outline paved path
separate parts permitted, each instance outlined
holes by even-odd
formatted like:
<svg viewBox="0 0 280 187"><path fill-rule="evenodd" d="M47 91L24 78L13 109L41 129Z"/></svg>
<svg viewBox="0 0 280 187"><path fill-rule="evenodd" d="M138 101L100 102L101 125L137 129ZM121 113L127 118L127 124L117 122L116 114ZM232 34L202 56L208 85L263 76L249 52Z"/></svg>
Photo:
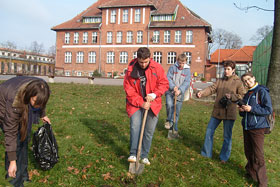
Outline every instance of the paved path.
<svg viewBox="0 0 280 187"><path fill-rule="evenodd" d="M89 82L90 80L86 77L60 77L56 76L58 77L54 77L54 82L57 83L74 83L87 84L91 83ZM119 79L103 78L96 78L93 80L93 84L98 85L114 85L118 86L123 85L123 79ZM198 81L197 81L193 83L193 88L199 90L203 89L214 83L206 83ZM0 80L6 80L16 76L14 75L0 75ZM46 76L37 76L43 79L47 82L49 82L49 78Z"/></svg>

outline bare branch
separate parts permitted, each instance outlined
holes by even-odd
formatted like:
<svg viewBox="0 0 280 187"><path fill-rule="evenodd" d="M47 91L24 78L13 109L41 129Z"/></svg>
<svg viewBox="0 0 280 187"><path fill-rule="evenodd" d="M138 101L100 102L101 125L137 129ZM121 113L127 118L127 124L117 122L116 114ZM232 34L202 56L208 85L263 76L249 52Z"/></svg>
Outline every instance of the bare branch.
<svg viewBox="0 0 280 187"><path fill-rule="evenodd" d="M256 6L249 6L245 7L237 6L236 3L233 3L235 7L243 11L248 12L249 9L253 9L254 8L258 10L267 11L273 11L275 10L266 9Z"/></svg>

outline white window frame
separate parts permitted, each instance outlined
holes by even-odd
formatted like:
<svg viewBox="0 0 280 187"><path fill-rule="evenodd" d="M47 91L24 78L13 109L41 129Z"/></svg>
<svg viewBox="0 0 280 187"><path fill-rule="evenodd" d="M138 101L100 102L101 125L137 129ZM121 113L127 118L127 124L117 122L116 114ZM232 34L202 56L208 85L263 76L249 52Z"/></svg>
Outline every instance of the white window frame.
<svg viewBox="0 0 280 187"><path fill-rule="evenodd" d="M116 23L116 11L114 8L112 11L111 9L111 14L110 23Z"/></svg>
<svg viewBox="0 0 280 187"><path fill-rule="evenodd" d="M70 76L70 71L65 71L65 76Z"/></svg>
<svg viewBox="0 0 280 187"><path fill-rule="evenodd" d="M76 63L83 63L84 61L84 52L80 51L78 51L77 54Z"/></svg>
<svg viewBox="0 0 280 187"><path fill-rule="evenodd" d="M65 63L71 63L72 61L72 52L66 51L65 54Z"/></svg>
<svg viewBox="0 0 280 187"><path fill-rule="evenodd" d="M83 43L88 43L88 32L84 32L83 35Z"/></svg>
<svg viewBox="0 0 280 187"><path fill-rule="evenodd" d="M135 18L134 22L138 22L136 23L141 22L141 9L135 9Z"/></svg>
<svg viewBox="0 0 280 187"><path fill-rule="evenodd" d="M128 9L124 9L123 12L122 22L124 23L128 23Z"/></svg>
<svg viewBox="0 0 280 187"><path fill-rule="evenodd" d="M187 51L188 52L184 52L184 54L185 54L187 58L187 62L186 62L189 66L191 63L192 57L192 53Z"/></svg>
<svg viewBox="0 0 280 187"><path fill-rule="evenodd" d="M153 34L153 43L159 43L160 39L160 31L154 31Z"/></svg>
<svg viewBox="0 0 280 187"><path fill-rule="evenodd" d="M167 59L167 64L175 64L176 60L176 52L170 51L172 52L168 52Z"/></svg>
<svg viewBox="0 0 280 187"><path fill-rule="evenodd" d="M175 41L173 42L177 43L181 43L182 39L182 32L180 30L176 30L178 31L175 31Z"/></svg>
<svg viewBox="0 0 280 187"><path fill-rule="evenodd" d="M122 31L118 31L117 33L116 40L117 38L116 43L122 43Z"/></svg>
<svg viewBox="0 0 280 187"><path fill-rule="evenodd" d="M133 59L137 58L137 51L136 51L134 52L133 53Z"/></svg>
<svg viewBox="0 0 280 187"><path fill-rule="evenodd" d="M131 31L127 31L127 36L126 43L132 43L133 41L133 32Z"/></svg>
<svg viewBox="0 0 280 187"><path fill-rule="evenodd" d="M186 43L193 43L193 31L189 30L187 31L186 32Z"/></svg>
<svg viewBox="0 0 280 187"><path fill-rule="evenodd" d="M120 62L118 62L123 64L124 63L128 63L128 53L126 51L122 51L121 53L120 51Z"/></svg>
<svg viewBox="0 0 280 187"><path fill-rule="evenodd" d="M170 43L170 31L164 31L164 43Z"/></svg>
<svg viewBox="0 0 280 187"><path fill-rule="evenodd" d="M68 32L65 33L65 38L64 42L65 44L69 44L70 42L70 33Z"/></svg>
<svg viewBox="0 0 280 187"><path fill-rule="evenodd" d="M115 60L115 55L113 51L108 51L107 54L107 58L106 63L109 64L113 64Z"/></svg>
<svg viewBox="0 0 280 187"><path fill-rule="evenodd" d="M74 44L78 44L79 42L79 34L80 33L76 32L74 34Z"/></svg>
<svg viewBox="0 0 280 187"><path fill-rule="evenodd" d="M96 63L96 52L94 51L90 51L88 54L88 63L92 64L90 63Z"/></svg>
<svg viewBox="0 0 280 187"><path fill-rule="evenodd" d="M82 72L81 71L77 71L77 76L82 76Z"/></svg>
<svg viewBox="0 0 280 187"><path fill-rule="evenodd" d="M108 31L107 34L107 43L112 43L113 39L113 36L111 31Z"/></svg>
<svg viewBox="0 0 280 187"><path fill-rule="evenodd" d="M97 33L98 32L92 32L92 43L97 43L97 35L98 37Z"/></svg>
<svg viewBox="0 0 280 187"><path fill-rule="evenodd" d="M137 43L143 43L143 31L137 31Z"/></svg>
<svg viewBox="0 0 280 187"><path fill-rule="evenodd" d="M158 51L156 51L153 53L153 57L154 61L158 62L160 65L162 62L162 52Z"/></svg>

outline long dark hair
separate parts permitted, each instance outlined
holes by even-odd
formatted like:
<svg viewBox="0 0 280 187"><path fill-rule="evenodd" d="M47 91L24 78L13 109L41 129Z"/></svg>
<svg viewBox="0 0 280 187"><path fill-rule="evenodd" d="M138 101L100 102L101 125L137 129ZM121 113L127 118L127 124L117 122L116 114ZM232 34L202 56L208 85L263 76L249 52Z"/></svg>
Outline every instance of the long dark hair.
<svg viewBox="0 0 280 187"><path fill-rule="evenodd" d="M39 106L41 110L44 110L48 101L50 94L49 86L48 85L45 81L39 79L31 81L27 86L26 86L24 91L23 91L22 95L23 111L21 119L21 127L20 131L21 137L21 141L24 141L26 137L27 133L28 119L28 110L30 102L30 99L35 96L37 96L37 98L34 104Z"/></svg>

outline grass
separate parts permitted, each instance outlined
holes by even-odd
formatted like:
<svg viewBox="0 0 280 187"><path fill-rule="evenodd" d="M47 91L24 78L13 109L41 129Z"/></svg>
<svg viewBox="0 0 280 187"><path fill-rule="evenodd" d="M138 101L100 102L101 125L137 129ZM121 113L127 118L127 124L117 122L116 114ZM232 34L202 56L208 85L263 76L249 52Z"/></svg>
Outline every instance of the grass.
<svg viewBox="0 0 280 187"><path fill-rule="evenodd" d="M239 117L235 123L233 134L232 153L228 164L220 164L218 156L222 145L222 124L217 128L214 139L213 159L204 158L199 154L203 143L205 130L212 111L213 103L201 102L192 100L184 102L181 112L179 124L179 132L183 139L168 141L167 132L163 126L166 115L165 106L161 111L158 124L155 132L149 158L152 166L146 166L143 174L139 176L133 176L128 173L129 139L129 119L125 111L125 94L121 86L105 86L55 83L50 85L52 92L47 108L47 112L52 122L59 148L60 161L51 170L47 171L40 170L33 158L31 147L29 153L29 173L32 180L27 186L125 186L147 186L152 187L163 186L256 186L256 184L244 177L245 173L244 167L246 163L243 148L242 128ZM277 127L271 134L265 137L265 156L269 186L274 187L280 186L280 162L279 153L280 147L278 143L280 134ZM0 186L8 185L4 180L4 156L3 133L0 133L0 153L0 178ZM34 125L34 131L39 127Z"/></svg>

